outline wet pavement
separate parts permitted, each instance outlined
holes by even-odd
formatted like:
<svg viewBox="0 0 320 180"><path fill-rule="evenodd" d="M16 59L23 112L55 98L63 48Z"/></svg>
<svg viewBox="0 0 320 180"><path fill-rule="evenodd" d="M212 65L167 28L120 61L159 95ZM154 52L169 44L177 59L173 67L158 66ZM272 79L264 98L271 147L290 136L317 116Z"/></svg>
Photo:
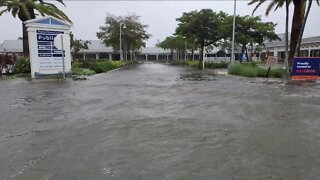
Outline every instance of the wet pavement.
<svg viewBox="0 0 320 180"><path fill-rule="evenodd" d="M177 67L160 64L146 63L136 65L94 77L87 81L43 82L28 81L24 79L0 81L0 180L18 179L23 180L74 180L131 179L146 180L154 179L203 180L246 180L255 179L300 180L305 179L312 180L320 179L320 83L295 84L278 81L266 81L262 79L248 79L215 75L184 67Z"/></svg>

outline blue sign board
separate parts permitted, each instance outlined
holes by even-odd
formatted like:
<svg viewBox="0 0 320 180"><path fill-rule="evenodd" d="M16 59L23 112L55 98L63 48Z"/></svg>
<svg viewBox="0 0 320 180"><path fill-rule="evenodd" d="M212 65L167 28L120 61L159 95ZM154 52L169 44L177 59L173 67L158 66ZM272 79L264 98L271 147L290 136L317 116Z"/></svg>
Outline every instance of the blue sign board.
<svg viewBox="0 0 320 180"><path fill-rule="evenodd" d="M297 57L299 58L294 58L294 60L292 68L292 79L295 80L315 80L318 78L320 70L320 58L304 58L306 57L301 58Z"/></svg>
<svg viewBox="0 0 320 180"><path fill-rule="evenodd" d="M57 49L54 45L54 41L55 37L59 34L63 34L65 32L61 31L57 31L41 30L37 30L37 35L38 53L38 57L62 57L62 51L57 50Z"/></svg>

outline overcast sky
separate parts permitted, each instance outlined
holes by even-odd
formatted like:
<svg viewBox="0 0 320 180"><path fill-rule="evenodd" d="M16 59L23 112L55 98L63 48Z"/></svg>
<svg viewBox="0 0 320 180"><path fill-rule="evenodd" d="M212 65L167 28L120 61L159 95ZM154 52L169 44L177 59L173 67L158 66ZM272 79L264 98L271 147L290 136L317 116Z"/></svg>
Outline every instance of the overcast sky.
<svg viewBox="0 0 320 180"><path fill-rule="evenodd" d="M59 6L69 17L73 22L74 26L72 30L77 38L89 40L97 39L96 34L100 25L104 25L104 20L107 14L120 15L126 15L134 13L141 16L141 23L149 25L147 32L153 35L147 42L147 46L154 46L158 40L163 40L167 36L171 36L177 26L176 18L181 16L183 12L188 12L194 10L199 10L205 8L209 8L216 12L223 11L233 15L233 1L223 1L213 0L211 1L65 1L66 7L62 6ZM21 23L19 20L12 17L10 12L0 16L0 43L8 39L16 39L21 36ZM264 21L272 21L279 24L276 28L276 33L284 33L285 17L285 9L283 8L271 13L268 17L264 16L267 3L259 8L255 15L261 15ZM308 37L313 36L320 36L320 27L319 22L320 8L315 6L311 9L304 36ZM247 6L248 1L237 1L237 14L244 15L251 15L254 6Z"/></svg>

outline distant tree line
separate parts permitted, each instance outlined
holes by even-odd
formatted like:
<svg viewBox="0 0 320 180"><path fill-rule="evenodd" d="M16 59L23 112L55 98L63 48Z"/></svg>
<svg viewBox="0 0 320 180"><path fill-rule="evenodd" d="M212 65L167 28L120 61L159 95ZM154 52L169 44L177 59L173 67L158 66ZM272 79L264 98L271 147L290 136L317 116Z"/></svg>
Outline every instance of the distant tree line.
<svg viewBox="0 0 320 180"><path fill-rule="evenodd" d="M200 49L200 61L203 61L203 55L205 50L210 51L214 46L219 46L223 49L231 50L233 16L221 11L219 12L214 12L210 9L203 9L199 11L184 12L182 16L176 19L178 21L178 25L173 36L168 37L157 45L165 49L170 49L173 54L174 49L177 53L182 49L191 51L193 55L195 49ZM262 22L261 17L257 16L256 17L250 16L236 16L236 34L235 43L237 47L241 48L243 54L248 55L248 46L252 54L254 46L262 46L266 40L277 40L279 38L275 32L275 28L276 24L272 22ZM190 45L187 46L183 46L184 42ZM247 57L250 61L253 57Z"/></svg>

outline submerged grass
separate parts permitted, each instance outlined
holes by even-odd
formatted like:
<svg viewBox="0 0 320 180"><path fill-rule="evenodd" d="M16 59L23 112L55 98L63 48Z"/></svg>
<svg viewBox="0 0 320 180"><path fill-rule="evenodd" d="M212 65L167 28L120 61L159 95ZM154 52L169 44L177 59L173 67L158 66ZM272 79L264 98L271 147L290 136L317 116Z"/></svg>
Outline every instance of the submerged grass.
<svg viewBox="0 0 320 180"><path fill-rule="evenodd" d="M92 75L98 73L102 73L107 72L111 70L119 68L131 63L127 63L123 61L118 61L100 60L78 60L73 62L72 63L72 74L77 75Z"/></svg>
<svg viewBox="0 0 320 180"><path fill-rule="evenodd" d="M248 77L266 77L267 75L268 69L263 68L258 66L254 64L243 64L237 63L235 64L231 64L228 68L228 73L230 74ZM284 69L280 68L271 68L270 72L268 77L273 78L281 78L286 77L286 73Z"/></svg>
<svg viewBox="0 0 320 180"><path fill-rule="evenodd" d="M180 60L175 60L170 62L171 65L186 65L194 67L202 67L202 64L198 64L202 62L190 60L186 61L182 60L178 61ZM205 68L209 68L213 69L214 68L227 68L229 63L223 62L205 62Z"/></svg>

